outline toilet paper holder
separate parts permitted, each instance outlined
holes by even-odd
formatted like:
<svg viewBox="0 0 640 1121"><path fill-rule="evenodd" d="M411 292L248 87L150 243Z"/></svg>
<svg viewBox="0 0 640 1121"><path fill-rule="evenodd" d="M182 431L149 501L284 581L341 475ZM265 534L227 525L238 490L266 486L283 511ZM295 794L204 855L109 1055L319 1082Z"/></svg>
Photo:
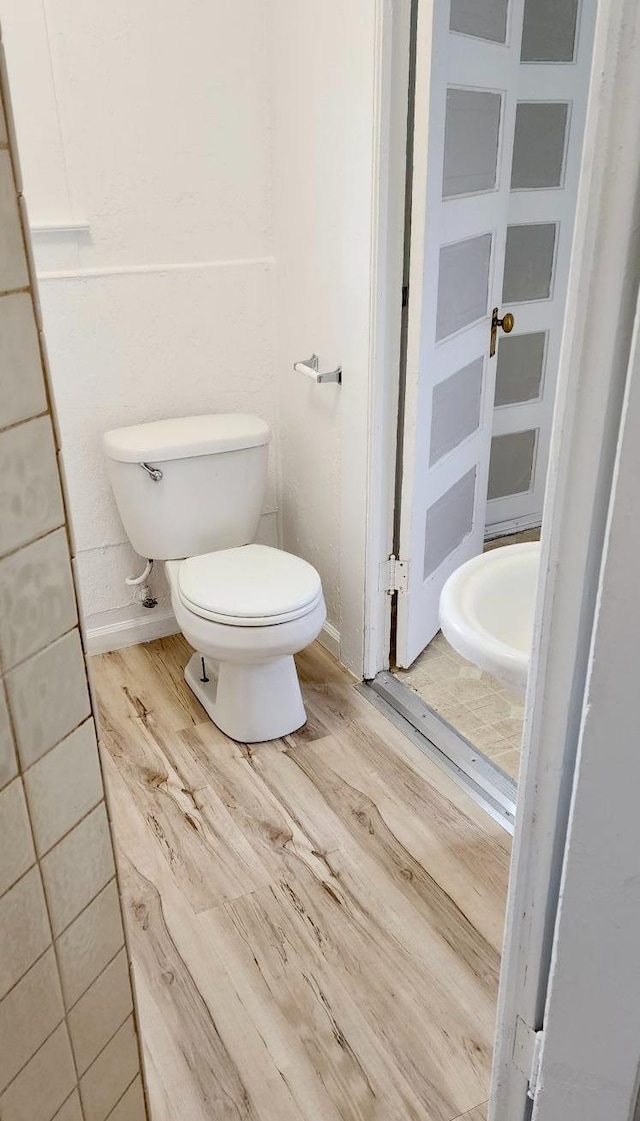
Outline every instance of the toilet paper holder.
<svg viewBox="0 0 640 1121"><path fill-rule="evenodd" d="M318 355L314 353L309 358L294 364L294 370L320 384L334 383L341 384L342 380L342 367L338 366L333 370L325 372L319 372L319 359Z"/></svg>

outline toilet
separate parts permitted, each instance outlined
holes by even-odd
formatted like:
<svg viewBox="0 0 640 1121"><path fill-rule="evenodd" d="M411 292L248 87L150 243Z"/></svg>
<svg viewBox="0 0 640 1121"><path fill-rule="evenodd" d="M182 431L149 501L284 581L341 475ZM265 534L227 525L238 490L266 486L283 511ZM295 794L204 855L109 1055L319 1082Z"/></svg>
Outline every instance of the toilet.
<svg viewBox="0 0 640 1121"><path fill-rule="evenodd" d="M250 743L279 738L299 728L307 721L293 656L316 639L325 621L326 611L319 573L304 560L286 552L254 542L262 510L266 485L270 428L260 417L242 414L213 414L151 422L109 431L102 439L110 481L123 524L133 548L144 558L164 561L176 622L195 652L185 669L185 680L215 724L232 739Z"/></svg>

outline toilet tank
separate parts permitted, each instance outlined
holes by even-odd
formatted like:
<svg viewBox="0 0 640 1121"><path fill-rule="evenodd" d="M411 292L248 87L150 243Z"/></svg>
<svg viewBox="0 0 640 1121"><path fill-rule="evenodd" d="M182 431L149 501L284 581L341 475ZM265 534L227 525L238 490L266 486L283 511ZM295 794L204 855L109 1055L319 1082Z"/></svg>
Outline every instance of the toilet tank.
<svg viewBox="0 0 640 1121"><path fill-rule="evenodd" d="M159 560L178 559L250 543L256 534L262 510L266 484L270 428L260 417L242 414L212 414L157 421L111 430L104 435L103 444L111 485L125 530L134 549L143 557Z"/></svg>

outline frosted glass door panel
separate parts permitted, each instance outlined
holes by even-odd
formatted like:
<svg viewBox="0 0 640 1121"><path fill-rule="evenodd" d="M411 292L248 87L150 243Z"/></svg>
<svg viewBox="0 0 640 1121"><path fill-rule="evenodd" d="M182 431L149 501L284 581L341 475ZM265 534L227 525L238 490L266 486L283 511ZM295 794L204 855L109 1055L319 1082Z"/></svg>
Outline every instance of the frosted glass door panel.
<svg viewBox="0 0 640 1121"><path fill-rule="evenodd" d="M524 0L418 0L416 71L413 131L405 406L409 422L403 426L397 551L408 563L407 594L397 598L395 657L397 666L409 666L439 630L439 600L443 585L456 567L483 551L497 356L489 353L492 308L500 304L509 209L512 200L511 179Z"/></svg>
<svg viewBox="0 0 640 1121"><path fill-rule="evenodd" d="M480 357L441 382L434 387L431 420L430 466L432 466L446 454L455 448L479 427L481 407L484 359Z"/></svg>
<svg viewBox="0 0 640 1121"><path fill-rule="evenodd" d="M529 491L533 482L537 433L536 429L496 436L492 439L489 472L488 499L492 500Z"/></svg>
<svg viewBox="0 0 640 1121"><path fill-rule="evenodd" d="M450 30L477 38L499 43L506 43L508 0L451 0L450 17Z"/></svg>
<svg viewBox="0 0 640 1121"><path fill-rule="evenodd" d="M461 195L490 190L496 186L501 107L502 97L497 93L450 88L447 92L443 181L443 199Z"/></svg>
<svg viewBox="0 0 640 1121"><path fill-rule="evenodd" d="M498 346L495 403L495 407L514 405L538 399L541 395L546 344L546 331L519 335L503 336Z"/></svg>
<svg viewBox="0 0 640 1121"><path fill-rule="evenodd" d="M551 295L556 231L556 225L549 223L533 224L508 226L507 234L502 302L506 304L547 299Z"/></svg>
<svg viewBox="0 0 640 1121"><path fill-rule="evenodd" d="M571 62L574 57L578 9L578 0L526 0L525 4L521 54L521 62Z"/></svg>
<svg viewBox="0 0 640 1121"><path fill-rule="evenodd" d="M442 247L440 251L438 285L436 332L436 340L439 341L481 319L487 314L492 238L491 233Z"/></svg>
<svg viewBox="0 0 640 1121"><path fill-rule="evenodd" d="M434 572L453 551L458 547L473 528L473 516L475 499L476 470L474 466L427 510L426 522L424 579Z"/></svg>
<svg viewBox="0 0 640 1121"><path fill-rule="evenodd" d="M568 110L568 103L522 102L517 105L511 184L512 189L558 188L562 184Z"/></svg>

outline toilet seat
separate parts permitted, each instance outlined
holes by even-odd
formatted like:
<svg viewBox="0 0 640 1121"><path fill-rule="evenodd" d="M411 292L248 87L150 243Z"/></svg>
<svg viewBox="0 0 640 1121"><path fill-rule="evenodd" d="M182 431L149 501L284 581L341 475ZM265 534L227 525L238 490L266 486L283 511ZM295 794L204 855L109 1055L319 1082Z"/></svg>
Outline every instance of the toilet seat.
<svg viewBox="0 0 640 1121"><path fill-rule="evenodd" d="M231 626L248 627L273 626L300 618L310 613L322 600L322 589L320 577L316 570L303 559L267 546L252 544L186 559L180 565L176 579L180 600L184 607L199 617Z"/></svg>

